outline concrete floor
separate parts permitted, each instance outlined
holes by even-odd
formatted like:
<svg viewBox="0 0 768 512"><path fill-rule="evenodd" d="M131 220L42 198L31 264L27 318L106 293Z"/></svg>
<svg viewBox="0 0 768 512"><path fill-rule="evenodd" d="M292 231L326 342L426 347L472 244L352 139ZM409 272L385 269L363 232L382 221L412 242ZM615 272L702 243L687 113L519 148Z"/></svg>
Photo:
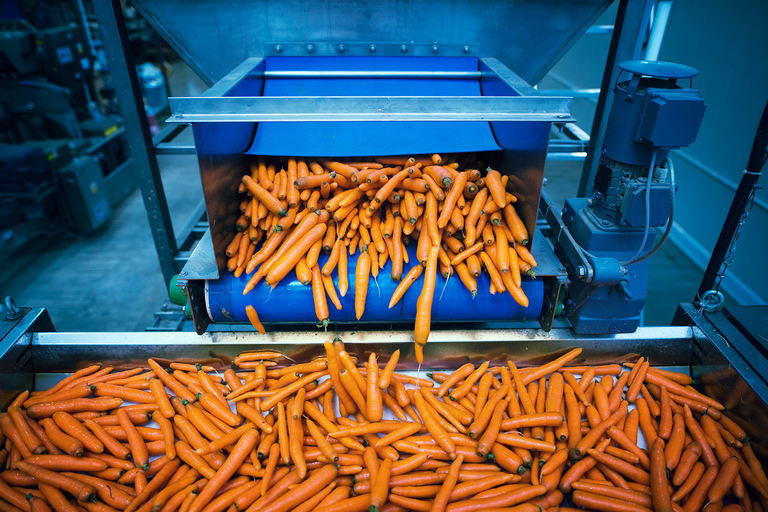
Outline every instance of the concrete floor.
<svg viewBox="0 0 768 512"><path fill-rule="evenodd" d="M137 189L116 208L110 221L94 235L86 238L41 238L22 249L0 268L0 293L14 297L18 305L47 308L58 331L141 331L152 325L155 312L161 310L168 299L143 204L141 192ZM652 259L648 298L645 314L645 325L669 325L678 303L691 300L703 274L687 257L671 244L666 244ZM186 223L202 195L196 158L192 156L162 156L158 159L174 226L178 228ZM558 205L562 205L565 198L575 196L581 169L581 162L551 162L546 165L547 190ZM197 96L207 88L183 62L175 62L170 82L172 94L180 96Z"/></svg>

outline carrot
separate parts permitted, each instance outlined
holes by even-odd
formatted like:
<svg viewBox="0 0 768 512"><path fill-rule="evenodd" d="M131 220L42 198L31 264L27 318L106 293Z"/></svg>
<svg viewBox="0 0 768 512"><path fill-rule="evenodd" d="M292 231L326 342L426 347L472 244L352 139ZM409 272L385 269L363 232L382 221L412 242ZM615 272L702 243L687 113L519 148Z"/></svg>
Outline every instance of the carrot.
<svg viewBox="0 0 768 512"><path fill-rule="evenodd" d="M644 381L647 383L652 383L660 387L666 386L669 392L676 395L703 403L718 410L723 410L724 406L717 401L683 386L657 373L651 372L647 372Z"/></svg>
<svg viewBox="0 0 768 512"><path fill-rule="evenodd" d="M684 408L684 418L686 426L692 438L700 447L702 451L701 456L704 462L708 466L720 466L706 438L706 435L699 424L693 416L690 408L686 405Z"/></svg>
<svg viewBox="0 0 768 512"><path fill-rule="evenodd" d="M364 312L368 288L368 284L370 273L371 262L367 247L363 247L357 262L355 285L355 308L356 318L360 320Z"/></svg>
<svg viewBox="0 0 768 512"><path fill-rule="evenodd" d="M449 395L453 401L458 400L464 396L470 391L472 387L488 369L489 362L484 362L468 376L464 380L462 384L454 389Z"/></svg>
<svg viewBox="0 0 768 512"><path fill-rule="evenodd" d="M264 188L257 183L249 176L245 175L242 180L243 183L251 194L260 201L260 203L265 205L269 211L276 215L283 217L287 216L287 211L279 200L273 196Z"/></svg>
<svg viewBox="0 0 768 512"><path fill-rule="evenodd" d="M153 358L148 359L148 363L157 378L176 395L184 400L191 402L196 401L196 396L161 367Z"/></svg>
<svg viewBox="0 0 768 512"><path fill-rule="evenodd" d="M584 455L597 441L605 432L610 427L616 424L621 418L626 416L627 410L626 406L621 408L620 408L608 418L592 429L574 448L574 452L575 456L580 457Z"/></svg>
<svg viewBox="0 0 768 512"><path fill-rule="evenodd" d="M423 288L417 302L417 309L415 333L415 342L417 346L422 346L426 344L429 337L431 318L432 301L434 294L437 269L437 263L439 248L438 246L433 246L430 251L426 267L426 271ZM423 361L423 356L417 359L420 365Z"/></svg>
<svg viewBox="0 0 768 512"><path fill-rule="evenodd" d="M443 428L438 423L429 410L425 401L421 393L413 393L414 402L427 430L437 442L439 446L449 454L453 460L456 455L456 446Z"/></svg>
<svg viewBox="0 0 768 512"><path fill-rule="evenodd" d="M497 438L497 442L510 446L532 450L535 450L552 453L556 451L556 446L547 442L525 437L512 433L500 433Z"/></svg>
<svg viewBox="0 0 768 512"><path fill-rule="evenodd" d="M574 491L571 498L574 504L593 510L604 512L651 512L648 508L628 501L583 491Z"/></svg>
<svg viewBox="0 0 768 512"><path fill-rule="evenodd" d="M506 194L503 186L501 182L501 176L499 172L489 168L486 178L486 184L494 201L500 208L504 208L506 204Z"/></svg>
<svg viewBox="0 0 768 512"><path fill-rule="evenodd" d="M295 266L299 259L303 257L311 247L317 240L321 239L327 228L326 224L319 224L310 229L308 233L303 238L297 242L281 256L269 267L269 271L265 278L265 282L271 285L276 283L285 277Z"/></svg>
<svg viewBox="0 0 768 512"><path fill-rule="evenodd" d="M331 483L338 473L337 467L327 464L318 470L305 481L294 488L288 493L268 504L259 510L265 512L286 512L290 510L296 510L296 506L305 501L310 499Z"/></svg>
<svg viewBox="0 0 768 512"><path fill-rule="evenodd" d="M286 420L288 429L288 436L290 456L291 461L296 467L299 473L300 478L305 478L307 473L307 465L303 450L303 434L301 424L301 419L303 412L303 406L306 394L306 390L303 388L298 391L296 396L290 404L291 406L288 412Z"/></svg>
<svg viewBox="0 0 768 512"><path fill-rule="evenodd" d="M683 506L686 512L693 512L701 509L707 498L708 492L718 475L718 467L714 466L709 466L703 474L695 487L691 492L688 499Z"/></svg>
<svg viewBox="0 0 768 512"><path fill-rule="evenodd" d="M0 497L11 506L11 510L8 512L13 512L18 510L22 510L25 512L30 512L31 508L29 503L19 491L9 486L4 480L0 479Z"/></svg>
<svg viewBox="0 0 768 512"><path fill-rule="evenodd" d="M563 424L565 419L561 413L536 413L521 415L503 421L501 428L503 430L509 430L517 428L540 426L559 426Z"/></svg>
<svg viewBox="0 0 768 512"><path fill-rule="evenodd" d="M33 419L48 417L52 416L54 412L60 411L70 413L86 411L105 411L117 408L124 402L119 398L98 397L100 398L82 398L40 403L33 405L26 410L26 414Z"/></svg>
<svg viewBox="0 0 768 512"><path fill-rule="evenodd" d="M716 478L710 487L707 496L709 502L715 502L720 501L731 488L736 480L740 470L738 458L734 457L730 457L721 466Z"/></svg>
<svg viewBox="0 0 768 512"><path fill-rule="evenodd" d="M135 463L140 467L146 471L148 468L148 453L144 440L136 428L130 420L124 409L120 409L116 412L121 427L127 436L132 456Z"/></svg>
<svg viewBox="0 0 768 512"><path fill-rule="evenodd" d="M541 485L535 486L527 485L502 494L485 498L476 498L450 504L446 509L447 512L468 512L476 510L497 510L504 507L510 507L516 505L521 505L512 509L516 512L536 512L540 509L533 505L522 503L547 493L547 488Z"/></svg>
<svg viewBox="0 0 768 512"><path fill-rule="evenodd" d="M672 504L667 475L667 468L665 456L665 444L663 439L659 437L655 442L652 449L650 459L650 481L651 493L655 512L672 512Z"/></svg>
<svg viewBox="0 0 768 512"><path fill-rule="evenodd" d="M53 471L72 471L95 472L103 471L107 469L107 463L98 459L87 457L75 457L68 455L47 455L34 455L25 459L25 461Z"/></svg>
<svg viewBox="0 0 768 512"><path fill-rule="evenodd" d="M316 317L322 324L325 329L329 322L328 308L326 298L326 293L319 266L317 264L311 269L312 275L312 286L314 301Z"/></svg>
<svg viewBox="0 0 768 512"><path fill-rule="evenodd" d="M38 487L52 507L57 512L76 512L79 510L68 501L65 495L58 488L39 482Z"/></svg>
<svg viewBox="0 0 768 512"><path fill-rule="evenodd" d="M69 414L65 412L59 411L53 414L53 420L56 426L69 436L79 441L80 445L94 452L102 452L104 449L104 445L98 438L93 435L77 420ZM71 455L79 456L78 444L73 444L70 442L66 445L75 452ZM51 428L51 433L55 434L54 428ZM59 435L57 439L62 439Z"/></svg>
<svg viewBox="0 0 768 512"><path fill-rule="evenodd" d="M252 305L246 305L246 314L253 327L259 332L263 335L266 334L265 328L259 319L258 315L255 309Z"/></svg>
<svg viewBox="0 0 768 512"><path fill-rule="evenodd" d="M422 265L416 265L411 269L401 281L395 290L390 301L389 306L390 309L399 301L408 289L420 276L424 268Z"/></svg>
<svg viewBox="0 0 768 512"><path fill-rule="evenodd" d="M525 226L511 204L508 204L503 207L502 211L507 226L510 230L516 242L525 246L528 242L528 234Z"/></svg>
<svg viewBox="0 0 768 512"><path fill-rule="evenodd" d="M8 407L7 411L23 443L31 453L36 454L44 453L46 449L41 440L35 433L27 420L26 416L16 407L12 405Z"/></svg>
<svg viewBox="0 0 768 512"><path fill-rule="evenodd" d="M476 452L483 457L487 456L496 441L498 437L503 415L503 412L507 405L505 401L503 400L496 403L490 421L483 434L478 441Z"/></svg>
<svg viewBox="0 0 768 512"><path fill-rule="evenodd" d="M437 221L438 228L445 228L448 224L457 201L462 194L464 187L467 182L467 176L466 172L459 172L451 187L451 188L444 201L442 211Z"/></svg>
<svg viewBox="0 0 768 512"><path fill-rule="evenodd" d="M385 459L379 468L376 479L373 483L368 501L370 512L378 512L386 500L390 483L392 463L391 459Z"/></svg>
<svg viewBox="0 0 768 512"><path fill-rule="evenodd" d="M243 435L237 443L225 461L193 501L190 507L190 512L200 512L211 500L226 482L235 472L256 445L257 437L257 430L250 430Z"/></svg>
<svg viewBox="0 0 768 512"><path fill-rule="evenodd" d="M81 502L85 502L96 498L96 491L94 487L74 479L24 461L19 461L17 464L20 470L35 478L38 482L58 488L73 495Z"/></svg>
<svg viewBox="0 0 768 512"><path fill-rule="evenodd" d="M92 385L86 384L85 385L73 386L53 394L41 397L40 395L34 396L25 400L23 406L27 408L39 403L49 402L63 400L88 397L93 392Z"/></svg>

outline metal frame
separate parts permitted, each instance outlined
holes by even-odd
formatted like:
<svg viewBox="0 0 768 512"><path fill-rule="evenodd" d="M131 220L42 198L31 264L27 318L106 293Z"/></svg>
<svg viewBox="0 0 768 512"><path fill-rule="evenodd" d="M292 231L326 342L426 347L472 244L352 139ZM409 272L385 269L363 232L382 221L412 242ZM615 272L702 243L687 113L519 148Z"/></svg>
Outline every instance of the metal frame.
<svg viewBox="0 0 768 512"><path fill-rule="evenodd" d="M578 197L585 197L590 190L590 185L593 181L598 166L608 120L608 113L613 95L612 89L617 80L619 74L618 63L629 60L636 60L640 58L644 34L649 22L651 9L655 0L619 0L619 5L615 25L604 72L601 87L590 136L588 149L577 194Z"/></svg>
<svg viewBox="0 0 768 512"><path fill-rule="evenodd" d="M152 137L144 108L139 84L121 6L120 0L94 0L94 7L101 30L101 38L113 80L133 162L133 168L138 179L166 287L170 284L172 277L180 271L186 261L183 256L190 253L191 245L202 236L198 226L205 211L198 206L190 219L176 235L173 227L157 161L157 154L195 154L194 146L169 144L183 130L185 126L173 126Z"/></svg>
<svg viewBox="0 0 768 512"><path fill-rule="evenodd" d="M449 73L437 72L278 72L262 71L264 60L260 58L248 58L201 97L177 97L169 99L172 114L168 123L211 122L254 122L377 121L386 122L409 121L532 121L567 122L576 120L570 116L571 97L543 96L494 58L481 58L480 63L490 71ZM427 97L423 96L373 97L295 97L227 96L228 91L243 80L251 79L311 77L317 78L361 77L397 79L402 78L444 78L455 75L463 79L502 79L518 96Z"/></svg>

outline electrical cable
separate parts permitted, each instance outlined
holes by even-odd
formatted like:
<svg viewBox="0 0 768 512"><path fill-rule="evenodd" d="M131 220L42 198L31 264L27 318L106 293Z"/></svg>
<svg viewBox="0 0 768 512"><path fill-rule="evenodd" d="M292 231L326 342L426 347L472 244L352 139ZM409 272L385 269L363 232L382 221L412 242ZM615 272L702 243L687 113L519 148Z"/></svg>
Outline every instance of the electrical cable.
<svg viewBox="0 0 768 512"><path fill-rule="evenodd" d="M674 218L675 202L675 179L674 166L670 158L668 156L662 163L662 168L666 162L669 169L670 177L670 207L669 216L666 229L658 243L654 247L653 249L643 256L629 263L632 264L637 263L646 259L656 252L666 240L671 230Z"/></svg>
<svg viewBox="0 0 768 512"><path fill-rule="evenodd" d="M622 265L627 265L632 263L635 259L639 257L643 250L647 241L650 231L650 193L654 169L658 152L658 149L654 149L651 160L646 181L645 200L645 228L642 242L636 253L628 261L619 263Z"/></svg>

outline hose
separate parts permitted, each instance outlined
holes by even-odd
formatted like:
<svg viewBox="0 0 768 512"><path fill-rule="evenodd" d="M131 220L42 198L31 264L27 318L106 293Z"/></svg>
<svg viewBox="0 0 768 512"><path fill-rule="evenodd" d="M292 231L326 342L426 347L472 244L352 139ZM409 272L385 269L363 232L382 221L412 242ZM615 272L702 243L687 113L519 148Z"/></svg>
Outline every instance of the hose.
<svg viewBox="0 0 768 512"><path fill-rule="evenodd" d="M762 171L766 149L768 145L768 103L767 101L758 125L746 169L743 174L709 261L694 301L698 301L703 294L713 288L719 272L740 222L754 187L758 180Z"/></svg>

